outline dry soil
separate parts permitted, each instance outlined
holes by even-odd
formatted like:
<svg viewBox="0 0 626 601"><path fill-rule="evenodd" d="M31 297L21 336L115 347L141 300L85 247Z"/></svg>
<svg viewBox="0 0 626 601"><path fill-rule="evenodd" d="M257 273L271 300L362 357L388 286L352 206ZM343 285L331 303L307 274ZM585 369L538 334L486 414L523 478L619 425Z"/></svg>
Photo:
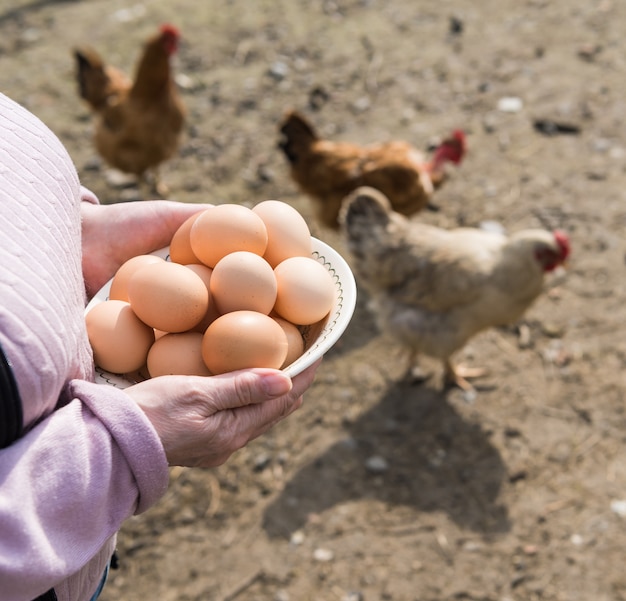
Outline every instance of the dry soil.
<svg viewBox="0 0 626 601"><path fill-rule="evenodd" d="M465 128L470 154L435 200L438 209L415 217L446 227L496 222L510 231L524 227L561 227L572 237L573 255L567 270L548 281L546 292L518 325L481 334L462 352L461 361L490 368L475 397L440 388L440 366L427 364L434 376L419 386L405 382L402 352L378 333L362 297L346 334L327 356L302 410L214 470L172 469L169 493L150 511L127 522L119 537L120 569L112 571L103 601L466 601L617 601L626 599L625 339L626 111L626 3L619 0L272 0L144 0L0 0L0 89L43 119L65 143L84 181L105 203L127 200L134 194L112 180L90 146L91 117L76 95L71 48L89 41L116 65L131 71L144 38L163 20L177 24L185 36L176 62L179 84L190 112L183 148L163 171L174 200L252 204L272 197L291 203L307 218L315 235L344 252L339 237L315 224L309 201L295 189L277 145L277 125L286 108L304 110L326 137L361 143L404 138L424 149L455 126Z"/></svg>

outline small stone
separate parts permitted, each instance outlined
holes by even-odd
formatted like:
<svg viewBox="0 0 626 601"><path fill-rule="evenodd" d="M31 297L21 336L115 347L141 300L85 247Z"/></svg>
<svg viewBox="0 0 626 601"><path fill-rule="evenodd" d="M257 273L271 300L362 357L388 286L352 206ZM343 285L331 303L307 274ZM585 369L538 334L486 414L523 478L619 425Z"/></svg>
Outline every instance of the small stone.
<svg viewBox="0 0 626 601"><path fill-rule="evenodd" d="M97 171L101 169L102 165L102 160L97 156L92 156L84 162L83 167L84 171Z"/></svg>
<svg viewBox="0 0 626 601"><path fill-rule="evenodd" d="M441 467L445 460L447 455L446 451L440 448L435 450L433 454L428 458L428 462L432 467L437 468Z"/></svg>
<svg viewBox="0 0 626 601"><path fill-rule="evenodd" d="M613 500L610 505L612 511L616 514L621 517L626 517L626 500Z"/></svg>
<svg viewBox="0 0 626 601"><path fill-rule="evenodd" d="M191 91L199 88L199 83L187 74L183 73L177 73L175 76L175 81L178 87L184 90Z"/></svg>
<svg viewBox="0 0 626 601"><path fill-rule="evenodd" d="M294 532L291 537L290 539L290 543L296 546L297 546L301 545L304 541L305 537L304 533L302 531L298 530L299 531Z"/></svg>
<svg viewBox="0 0 626 601"><path fill-rule="evenodd" d="M124 173L115 169L107 169L104 175L106 183L113 188L120 189L132 187L136 187L137 183L137 178L133 175Z"/></svg>
<svg viewBox="0 0 626 601"><path fill-rule="evenodd" d="M592 147L595 152L602 153L606 153L610 149L612 145L610 140L606 138L597 138L592 141Z"/></svg>
<svg viewBox="0 0 626 601"><path fill-rule="evenodd" d="M494 133L497 129L497 121L494 115L490 113L485 115L482 119L482 124L484 132L489 134Z"/></svg>
<svg viewBox="0 0 626 601"><path fill-rule="evenodd" d="M253 468L255 472L260 472L267 468L271 462L271 458L269 454L265 453L261 453L254 458L254 468Z"/></svg>
<svg viewBox="0 0 626 601"><path fill-rule="evenodd" d="M580 46L577 53L579 58L588 62L593 62L602 50L602 46L598 44L587 43Z"/></svg>
<svg viewBox="0 0 626 601"><path fill-rule="evenodd" d="M463 390L463 399L466 403L470 404L474 403L477 397L477 391L474 389Z"/></svg>
<svg viewBox="0 0 626 601"><path fill-rule="evenodd" d="M112 15L114 19L121 23L126 23L134 21L142 17L146 14L146 7L142 4L136 4L128 8L121 9L117 11Z"/></svg>
<svg viewBox="0 0 626 601"><path fill-rule="evenodd" d="M574 545L576 546L580 546L584 543L582 536L578 534L572 534L570 538L570 542Z"/></svg>
<svg viewBox="0 0 626 601"><path fill-rule="evenodd" d="M39 30L33 27L25 29L20 38L22 42L29 43L33 43L39 41L41 34Z"/></svg>
<svg viewBox="0 0 626 601"><path fill-rule="evenodd" d="M524 554L529 556L533 556L537 554L539 549L536 545L529 544L524 546L523 549Z"/></svg>
<svg viewBox="0 0 626 601"><path fill-rule="evenodd" d="M364 594L359 591L351 591L342 597L341 601L364 601L364 596L362 595Z"/></svg>
<svg viewBox="0 0 626 601"><path fill-rule="evenodd" d="M388 463L383 457L379 456L372 456L366 460L365 465L368 472L375 473L382 473L388 470Z"/></svg>
<svg viewBox="0 0 626 601"><path fill-rule="evenodd" d="M574 123L568 123L556 121L548 118L543 118L539 119L534 119L533 126L536 131L548 136L553 136L561 134L579 134L581 130L580 126Z"/></svg>
<svg viewBox="0 0 626 601"><path fill-rule="evenodd" d="M141 192L138 188L134 187L129 187L121 190L119 196L120 202L132 202L144 200Z"/></svg>
<svg viewBox="0 0 626 601"><path fill-rule="evenodd" d="M359 113L363 112L369 109L371 105L370 99L366 97L361 97L354 102L352 106L355 111Z"/></svg>
<svg viewBox="0 0 626 601"><path fill-rule="evenodd" d="M334 560L334 554L331 550L322 548L318 548L314 550L313 557L316 561L323 562L328 562Z"/></svg>
<svg viewBox="0 0 626 601"><path fill-rule="evenodd" d="M502 97L498 102L497 107L499 111L503 112L512 113L516 113L521 111L523 107L523 103L521 99L517 97Z"/></svg>
<svg viewBox="0 0 626 601"><path fill-rule="evenodd" d="M343 449L350 451L355 451L358 447L358 441L354 438L349 436L340 440L338 444Z"/></svg>
<svg viewBox="0 0 626 601"><path fill-rule="evenodd" d="M449 33L453 35L459 35L463 33L464 25L463 20L456 16L451 16L449 19Z"/></svg>
<svg viewBox="0 0 626 601"><path fill-rule="evenodd" d="M552 322L544 322L541 327L543 334L551 338L560 338L565 334L565 329L562 325Z"/></svg>
<svg viewBox="0 0 626 601"><path fill-rule="evenodd" d="M468 552L477 552L483 549L483 545L481 543L474 541L466 541L463 545L463 550L464 550Z"/></svg>
<svg viewBox="0 0 626 601"><path fill-rule="evenodd" d="M276 61L270 66L269 73L271 77L277 81L281 81L286 78L289 72L289 68L287 64L281 61Z"/></svg>

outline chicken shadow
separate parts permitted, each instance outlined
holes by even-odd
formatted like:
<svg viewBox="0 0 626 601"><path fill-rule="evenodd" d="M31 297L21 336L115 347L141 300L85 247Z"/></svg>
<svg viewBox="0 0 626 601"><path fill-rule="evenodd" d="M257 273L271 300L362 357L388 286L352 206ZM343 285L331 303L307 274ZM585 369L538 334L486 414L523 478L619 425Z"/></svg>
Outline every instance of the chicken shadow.
<svg viewBox="0 0 626 601"><path fill-rule="evenodd" d="M378 499L388 505L411 506L422 512L444 512L461 527L488 534L505 532L511 527L506 507L498 503L498 495L503 481L507 478L506 467L497 451L489 441L488 435L479 424L465 422L441 392L402 383L390 389L378 405L347 427L348 436L334 445L295 475L278 498L269 505L264 513L263 526L269 537L288 537L303 526L310 517L338 504L363 497ZM377 471L367 464L374 456L384 459L387 467Z"/></svg>

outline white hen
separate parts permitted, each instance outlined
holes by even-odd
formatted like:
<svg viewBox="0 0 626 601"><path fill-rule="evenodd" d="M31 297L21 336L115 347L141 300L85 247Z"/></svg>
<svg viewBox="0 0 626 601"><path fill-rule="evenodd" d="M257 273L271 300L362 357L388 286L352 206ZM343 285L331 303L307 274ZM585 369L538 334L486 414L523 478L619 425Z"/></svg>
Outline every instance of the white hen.
<svg viewBox="0 0 626 601"><path fill-rule="evenodd" d="M380 329L390 334L411 350L411 368L420 352L443 361L447 380L465 389L473 388L465 378L479 373L464 373L453 365L451 356L466 344L472 336L488 328L510 324L518 320L542 292L545 274L564 262L570 252L569 238L563 231L550 232L538 229L523 230L510 236L473 228L444 229L413 221L393 211L387 197L373 188L361 187L345 198L340 215L340 223L351 258L351 264L357 280L371 295Z"/></svg>

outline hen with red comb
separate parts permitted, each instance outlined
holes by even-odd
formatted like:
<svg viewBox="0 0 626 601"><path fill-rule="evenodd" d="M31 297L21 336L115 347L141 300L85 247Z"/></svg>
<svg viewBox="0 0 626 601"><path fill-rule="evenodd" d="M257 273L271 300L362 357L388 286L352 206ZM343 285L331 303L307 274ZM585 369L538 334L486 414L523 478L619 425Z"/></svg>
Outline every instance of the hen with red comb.
<svg viewBox="0 0 626 601"><path fill-rule="evenodd" d="M289 111L280 126L281 139L279 145L287 159L292 179L303 193L312 199L318 220L327 227L336 228L341 203L345 196L360 186L370 186L384 193L395 211L407 216L419 212L429 204L434 193L448 178L447 164L460 165L466 153L466 138L462 130L456 130L437 147L430 158L409 143L402 141L393 141L363 146L348 142L326 140L321 138L303 115L296 111Z"/></svg>
<svg viewBox="0 0 626 601"><path fill-rule="evenodd" d="M164 162L173 157L179 147L186 117L186 109L175 84L171 59L179 46L180 34L177 28L170 24L163 24L144 44L133 78L128 77L120 70L106 63L92 47L75 48L76 75L80 96L90 108L94 116L94 144L99 154L108 165L125 173L137 176L140 183L150 183L150 194L165 197L168 193L167 186L160 180L159 169Z"/></svg>
<svg viewBox="0 0 626 601"><path fill-rule="evenodd" d="M515 323L542 294L546 275L564 262L570 254L570 240L565 232L529 228L507 236L499 232L470 228L443 229L407 218L392 210L389 200L377 190L364 187L347 196L340 214L342 232L351 257L350 263L358 284L369 292L372 307L381 332L409 351L411 372L418 356L422 354L438 359L443 363L446 380L468 390L473 388L466 378L481 375L485 370L466 369L453 365L452 358L473 336L486 329Z"/></svg>

